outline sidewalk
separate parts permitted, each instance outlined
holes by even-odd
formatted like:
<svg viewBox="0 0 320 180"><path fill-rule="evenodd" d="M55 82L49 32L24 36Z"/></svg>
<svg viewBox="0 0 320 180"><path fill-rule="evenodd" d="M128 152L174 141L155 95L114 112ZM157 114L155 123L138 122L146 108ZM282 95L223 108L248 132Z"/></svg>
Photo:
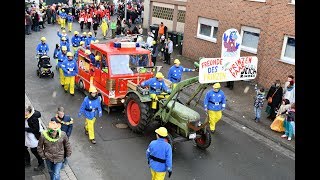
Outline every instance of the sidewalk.
<svg viewBox="0 0 320 180"><path fill-rule="evenodd" d="M233 90L228 90L230 89L224 87L227 83L221 83L222 88L227 98L227 103L225 111L224 110L223 115L237 122L250 129L267 138L288 149L295 152L295 141L294 137L290 142L286 139L279 137L284 133L279 133L271 130L270 126L273 121L267 119L267 115L264 111L267 103L266 101L263 109L261 113L261 119L259 123L254 122L255 117L253 109L253 103L255 95L254 86L257 83L253 80L249 81L235 81ZM169 69L173 64L173 60L177 58L180 60L182 66L188 68L194 68L193 63L199 60L195 60L184 57L178 53L178 48L175 47L173 52L171 56L171 65L164 64L160 59L160 55L157 58L156 66L157 65L163 66L160 71L166 76ZM198 72L184 72L182 79L183 80L193 77L198 76ZM195 90L195 86L191 86L185 94L190 95ZM203 94L199 102L200 106L203 107L203 100L207 89ZM248 86L250 90L246 93L244 93L244 89ZM266 89L270 87L265 87ZM146 39L146 36L143 37Z"/></svg>
<svg viewBox="0 0 320 180"><path fill-rule="evenodd" d="M33 154L30 151L31 163L31 167L25 168L25 180L49 180L50 178L47 168L39 172L33 170L33 168L37 166L37 161ZM60 179L63 180L77 180L76 176L75 175L69 165L66 165L64 169L60 171ZM25 105L29 105L33 106L28 97L26 93L25 95ZM41 123L44 128L45 129L46 129L46 125L50 122L45 122L40 118L39 118Z"/></svg>

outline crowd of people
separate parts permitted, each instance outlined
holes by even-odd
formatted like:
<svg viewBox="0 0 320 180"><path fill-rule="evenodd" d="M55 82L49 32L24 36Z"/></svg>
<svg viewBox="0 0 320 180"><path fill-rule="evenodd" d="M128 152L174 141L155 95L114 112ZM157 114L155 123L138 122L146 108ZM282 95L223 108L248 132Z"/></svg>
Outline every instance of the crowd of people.
<svg viewBox="0 0 320 180"><path fill-rule="evenodd" d="M101 28L103 38L107 38L110 30L110 38L115 38L122 35L139 34L143 33L142 25L135 25L143 22L143 5L132 6L131 2L127 4L128 11L126 20L124 14L124 6L121 2L115 5L102 1L99 5L93 5L76 3L73 7L62 4L44 6L40 7L34 6L27 8L25 17L26 35L30 35L32 31L37 32L44 28L45 23L50 24L59 24L61 30L56 31L60 41L56 46L53 56L56 61L59 74L60 83L65 92L74 96L75 77L78 73L77 56L79 48L85 49L85 53L93 63L102 60L100 56L93 54L90 50L90 44L99 42L97 38L98 28ZM51 177L59 179L60 170L67 163L67 159L71 154L71 146L69 142L73 127L73 119L68 115L64 115L64 107L59 107L57 113L51 120L46 131L40 128L39 120L41 113L30 106L26 106L25 117L25 131L26 135L25 154L25 167L30 166L30 157L28 147L38 160L38 165L34 170L42 170L46 162ZM265 101L267 101L266 111L269 119L274 120L270 128L284 133L281 137L291 140L294 134L295 108L295 98L294 79L291 74L282 89L279 79L270 87L266 96L264 88L255 87L256 93L254 104L255 122L261 121L261 113ZM163 126L156 130L157 140L151 142L146 152L146 157L151 170L152 177L163 179L167 171L171 177L172 171L172 150L170 145L163 140L169 134ZM167 98L170 93L182 79L183 72L191 72L196 70L183 67L179 59L175 59L172 66L168 72L167 78L172 82L172 86L167 87L164 82L162 73L158 72L155 77L141 83L141 87L149 87L152 106L155 110L157 100ZM153 65L155 65L159 55L165 64L171 65L171 55L173 51L173 43L167 35L167 28L161 21L157 32L149 31L145 47L150 48ZM84 130L90 142L96 144L94 129L96 117L102 117L102 110L100 100L97 94L97 89L91 84L89 91L89 95L84 98L79 110L78 117L85 116ZM208 116L211 134L216 132L216 124L222 117L222 113L226 107L226 97L219 83L215 83L205 96L203 106ZM36 48L37 54L49 54L49 47L44 36ZM68 37L67 31L72 32L72 27L74 20L79 22L81 33L74 31L72 37ZM111 20L112 15L118 15L117 20ZM163 160L168 163L159 165Z"/></svg>

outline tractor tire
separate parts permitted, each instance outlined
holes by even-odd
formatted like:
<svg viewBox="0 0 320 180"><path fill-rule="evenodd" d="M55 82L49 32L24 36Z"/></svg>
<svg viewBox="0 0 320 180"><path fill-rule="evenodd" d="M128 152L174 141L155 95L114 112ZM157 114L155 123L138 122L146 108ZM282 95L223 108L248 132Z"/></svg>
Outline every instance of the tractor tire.
<svg viewBox="0 0 320 180"><path fill-rule="evenodd" d="M173 139L171 134L169 132L168 135L165 140L167 142L171 145L171 146L173 150Z"/></svg>
<svg viewBox="0 0 320 180"><path fill-rule="evenodd" d="M205 131L201 130L201 137L194 139L195 142L198 148L204 150L208 148L210 146L212 138L211 139L211 134L208 128L205 133L203 132Z"/></svg>
<svg viewBox="0 0 320 180"><path fill-rule="evenodd" d="M83 83L82 79L78 79L80 80L78 81L77 86L81 92L85 92L84 81Z"/></svg>
<svg viewBox="0 0 320 180"><path fill-rule="evenodd" d="M39 78L40 73L39 70L36 70L36 73Z"/></svg>
<svg viewBox="0 0 320 180"><path fill-rule="evenodd" d="M151 115L150 112L150 106L146 103L142 103L139 98L136 94L129 94L124 104L125 108L125 113L127 117L128 126L136 133L141 133L144 131L150 120L151 119L149 119Z"/></svg>

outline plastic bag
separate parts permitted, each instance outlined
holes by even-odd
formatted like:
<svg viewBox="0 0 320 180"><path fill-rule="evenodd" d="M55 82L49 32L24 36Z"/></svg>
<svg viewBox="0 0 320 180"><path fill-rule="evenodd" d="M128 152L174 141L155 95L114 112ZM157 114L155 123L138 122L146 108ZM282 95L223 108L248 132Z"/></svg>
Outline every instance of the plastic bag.
<svg viewBox="0 0 320 180"><path fill-rule="evenodd" d="M284 132L285 130L284 126L283 128L284 119L286 119L282 116L277 116L274 120L270 126L271 129L278 132Z"/></svg>

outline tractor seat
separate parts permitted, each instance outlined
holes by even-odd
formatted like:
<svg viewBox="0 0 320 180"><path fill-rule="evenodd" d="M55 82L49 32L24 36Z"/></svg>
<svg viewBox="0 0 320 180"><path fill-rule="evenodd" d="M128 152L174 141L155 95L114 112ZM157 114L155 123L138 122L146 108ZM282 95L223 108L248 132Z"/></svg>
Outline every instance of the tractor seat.
<svg viewBox="0 0 320 180"><path fill-rule="evenodd" d="M200 114L194 110L178 102L176 102L171 115L174 118L181 121L182 120L187 122L190 121L199 121L200 119ZM168 108L171 108L173 104L174 100L171 100L167 105Z"/></svg>

